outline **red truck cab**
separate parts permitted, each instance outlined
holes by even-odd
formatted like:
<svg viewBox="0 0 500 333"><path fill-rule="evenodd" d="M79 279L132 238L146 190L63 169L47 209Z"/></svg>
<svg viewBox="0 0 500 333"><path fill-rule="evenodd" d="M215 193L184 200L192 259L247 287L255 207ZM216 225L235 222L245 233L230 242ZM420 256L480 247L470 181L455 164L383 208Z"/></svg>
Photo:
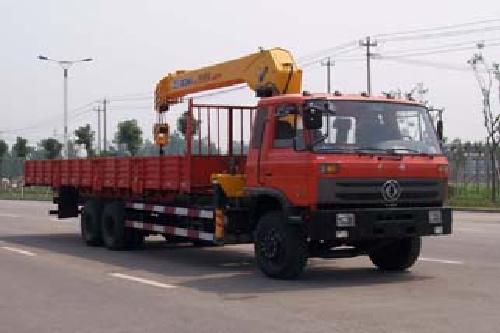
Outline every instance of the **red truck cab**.
<svg viewBox="0 0 500 333"><path fill-rule="evenodd" d="M308 256L339 257L367 254L377 266L386 269L406 269L414 263L420 251L420 236L451 234L452 217L450 209L443 207L447 192L448 162L442 151L430 114L424 106L414 101L356 95L297 94L262 99L258 106L246 168L247 179L246 190L249 196L259 198L256 211L261 218L266 210L292 224L303 225L308 242ZM255 250L276 256L275 244L267 239ZM343 251L331 250L343 246Z"/></svg>

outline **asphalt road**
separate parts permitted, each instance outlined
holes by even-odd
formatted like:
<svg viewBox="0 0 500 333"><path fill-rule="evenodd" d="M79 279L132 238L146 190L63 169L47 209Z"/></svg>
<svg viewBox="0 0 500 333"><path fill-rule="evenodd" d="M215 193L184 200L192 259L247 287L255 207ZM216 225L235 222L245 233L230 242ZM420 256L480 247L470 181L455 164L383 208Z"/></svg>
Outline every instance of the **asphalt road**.
<svg viewBox="0 0 500 333"><path fill-rule="evenodd" d="M422 259L407 273L383 273L375 270L367 258L332 260L311 260L305 273L298 281L275 281L262 276L253 263L252 246L234 246L222 248L197 248L167 245L154 239L150 240L144 250L132 252L112 252L102 248L85 247L78 236L79 226L77 219L59 221L47 216L48 203L0 201L0 333L52 332L283 332L500 332L500 214L456 213L454 236L424 239Z"/></svg>

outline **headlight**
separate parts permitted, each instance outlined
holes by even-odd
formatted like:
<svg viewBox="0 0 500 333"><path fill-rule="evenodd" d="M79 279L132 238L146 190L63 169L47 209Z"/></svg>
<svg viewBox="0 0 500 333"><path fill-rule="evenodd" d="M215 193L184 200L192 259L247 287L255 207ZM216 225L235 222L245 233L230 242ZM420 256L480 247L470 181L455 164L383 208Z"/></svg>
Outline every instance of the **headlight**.
<svg viewBox="0 0 500 333"><path fill-rule="evenodd" d="M442 216L441 211L437 210L432 210L430 211L429 212L429 223L432 224L441 224L442 222Z"/></svg>
<svg viewBox="0 0 500 333"><path fill-rule="evenodd" d="M336 214L336 226L339 227L354 227L355 225L355 214L351 213L340 213Z"/></svg>

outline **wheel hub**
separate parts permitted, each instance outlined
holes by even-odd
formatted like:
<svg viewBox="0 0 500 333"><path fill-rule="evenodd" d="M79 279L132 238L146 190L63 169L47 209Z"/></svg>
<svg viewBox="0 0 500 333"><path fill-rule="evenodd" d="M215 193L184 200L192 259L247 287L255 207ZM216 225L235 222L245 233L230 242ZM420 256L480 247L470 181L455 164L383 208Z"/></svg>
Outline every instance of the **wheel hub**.
<svg viewBox="0 0 500 333"><path fill-rule="evenodd" d="M269 258L267 259L272 259L276 258L279 254L280 250L280 246L281 240L279 236L276 231L272 229L264 236L260 243L261 251L264 257Z"/></svg>

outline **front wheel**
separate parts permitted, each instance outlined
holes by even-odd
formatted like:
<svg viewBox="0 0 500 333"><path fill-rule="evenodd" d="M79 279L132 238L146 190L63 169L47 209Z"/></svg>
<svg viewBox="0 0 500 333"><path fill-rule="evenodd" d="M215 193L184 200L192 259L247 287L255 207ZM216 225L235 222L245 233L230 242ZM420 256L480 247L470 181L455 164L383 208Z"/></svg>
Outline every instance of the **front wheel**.
<svg viewBox="0 0 500 333"><path fill-rule="evenodd" d="M391 271L404 271L414 265L420 254L421 248L421 237L412 237L410 238L406 238L390 241L383 241L384 243L376 246L370 251L369 256L373 264L382 270Z"/></svg>
<svg viewBox="0 0 500 333"><path fill-rule="evenodd" d="M297 277L303 271L307 261L307 244L305 235L302 227L293 225L287 224L282 213L277 211L273 211L266 214L260 219L256 229L255 245L254 243L257 264L261 271L266 275L273 278L290 279Z"/></svg>

